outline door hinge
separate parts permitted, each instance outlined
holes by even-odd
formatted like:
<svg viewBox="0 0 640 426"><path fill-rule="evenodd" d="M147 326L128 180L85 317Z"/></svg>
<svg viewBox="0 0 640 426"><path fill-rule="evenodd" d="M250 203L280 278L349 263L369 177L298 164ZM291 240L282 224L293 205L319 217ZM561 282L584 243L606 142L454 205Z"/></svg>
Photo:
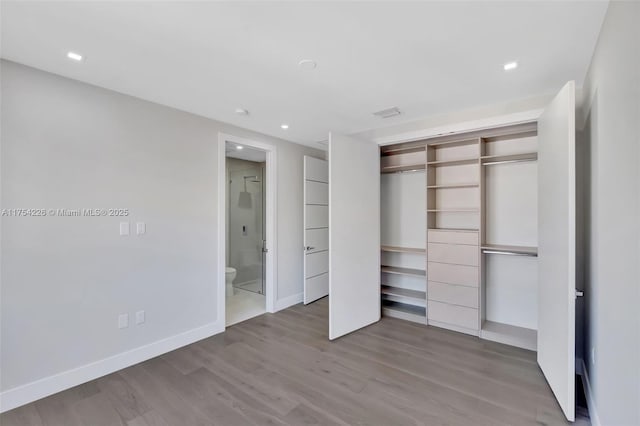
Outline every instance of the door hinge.
<svg viewBox="0 0 640 426"><path fill-rule="evenodd" d="M575 296L576 298L578 297L582 297L584 296L584 292L581 290L577 290L576 288L575 292Z"/></svg>

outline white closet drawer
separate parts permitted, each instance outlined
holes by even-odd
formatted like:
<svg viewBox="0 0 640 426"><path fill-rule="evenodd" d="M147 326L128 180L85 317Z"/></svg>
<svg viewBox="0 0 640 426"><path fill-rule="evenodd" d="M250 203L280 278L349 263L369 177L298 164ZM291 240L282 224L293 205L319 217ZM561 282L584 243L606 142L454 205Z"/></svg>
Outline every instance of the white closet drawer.
<svg viewBox="0 0 640 426"><path fill-rule="evenodd" d="M477 309L479 305L478 302L478 289L474 287L470 287L429 281L428 286L427 296L429 300L458 305Z"/></svg>
<svg viewBox="0 0 640 426"><path fill-rule="evenodd" d="M463 285L467 286L478 287L479 283L479 274L478 267L473 266L455 265L443 263L428 262L427 270L428 280L445 283Z"/></svg>
<svg viewBox="0 0 640 426"><path fill-rule="evenodd" d="M428 243L428 261L433 262L447 263L461 265L478 266L479 262L479 255L478 246L450 244L432 243Z"/></svg>
<svg viewBox="0 0 640 426"><path fill-rule="evenodd" d="M479 323L478 310L471 308L453 305L445 303L430 300L428 303L427 314L429 320L450 324L468 329L477 330L479 327Z"/></svg>
<svg viewBox="0 0 640 426"><path fill-rule="evenodd" d="M472 245L479 246L479 239L478 232L470 231L456 231L434 230L428 230L428 242L433 243L461 244L464 245Z"/></svg>

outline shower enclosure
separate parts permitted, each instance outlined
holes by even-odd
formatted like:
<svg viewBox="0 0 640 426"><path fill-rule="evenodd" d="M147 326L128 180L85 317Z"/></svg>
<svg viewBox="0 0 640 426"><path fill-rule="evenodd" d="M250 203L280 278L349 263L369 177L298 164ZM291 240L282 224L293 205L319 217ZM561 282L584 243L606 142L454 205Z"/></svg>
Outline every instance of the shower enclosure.
<svg viewBox="0 0 640 426"><path fill-rule="evenodd" d="M264 294L265 278L265 249L264 172L264 163L255 163L256 166L230 171L228 210L229 218L229 265L237 270L237 275L233 285L237 289Z"/></svg>

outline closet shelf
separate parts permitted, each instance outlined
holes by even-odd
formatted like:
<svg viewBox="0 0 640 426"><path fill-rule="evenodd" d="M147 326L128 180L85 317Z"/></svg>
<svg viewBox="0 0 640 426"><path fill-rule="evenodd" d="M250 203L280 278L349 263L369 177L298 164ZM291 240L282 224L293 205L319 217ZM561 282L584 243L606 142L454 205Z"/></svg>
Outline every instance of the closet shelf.
<svg viewBox="0 0 640 426"><path fill-rule="evenodd" d="M448 140L431 142L427 144L428 147L441 148L445 148L477 144L480 142L480 138L465 138L467 139Z"/></svg>
<svg viewBox="0 0 640 426"><path fill-rule="evenodd" d="M396 318L410 321L422 324L426 324L426 308L422 307L414 306L396 302L383 300L382 311L382 315Z"/></svg>
<svg viewBox="0 0 640 426"><path fill-rule="evenodd" d="M479 187L479 183L460 183L458 184L441 184L429 185L428 184L427 189L446 189L467 188L475 188Z"/></svg>
<svg viewBox="0 0 640 426"><path fill-rule="evenodd" d="M463 232L470 232L475 233L479 232L479 229L463 228L428 228L428 230L439 231L444 231Z"/></svg>
<svg viewBox="0 0 640 426"><path fill-rule="evenodd" d="M408 289L396 287L388 285L382 284L381 287L381 293L384 295L395 296L410 299L414 299L419 302L422 302L422 307L426 301L426 291L421 291Z"/></svg>
<svg viewBox="0 0 640 426"><path fill-rule="evenodd" d="M481 328L481 338L497 342L519 347L534 351L537 350L537 331L532 329L501 323L490 321L484 321Z"/></svg>
<svg viewBox="0 0 640 426"><path fill-rule="evenodd" d="M423 248L404 247L396 246L382 245L381 247L381 251L388 252L408 253L423 254L427 251Z"/></svg>
<svg viewBox="0 0 640 426"><path fill-rule="evenodd" d="M381 173L395 173L400 172L419 171L425 169L425 163L421 163L419 164L405 165L391 166L387 166L381 167Z"/></svg>
<svg viewBox="0 0 640 426"><path fill-rule="evenodd" d="M427 212L432 213L450 212L453 213L478 213L480 210L477 208L452 208L450 209L428 209Z"/></svg>
<svg viewBox="0 0 640 426"><path fill-rule="evenodd" d="M488 254L497 254L518 255L537 256L538 251L537 247L523 246L504 245L492 244L483 244L481 247L482 250Z"/></svg>
<svg viewBox="0 0 640 426"><path fill-rule="evenodd" d="M454 160L440 160L427 162L427 166L430 167L453 166L461 165L478 164L478 157L471 158Z"/></svg>
<svg viewBox="0 0 640 426"><path fill-rule="evenodd" d="M481 161L483 165L489 165L509 163L529 161L537 161L537 152L530 152L532 153L527 153L504 155L498 155L482 156Z"/></svg>
<svg viewBox="0 0 640 426"><path fill-rule="evenodd" d="M414 276L423 277L427 276L426 275L426 271L424 270L400 267L387 266L383 265L381 268L381 272L385 273Z"/></svg>

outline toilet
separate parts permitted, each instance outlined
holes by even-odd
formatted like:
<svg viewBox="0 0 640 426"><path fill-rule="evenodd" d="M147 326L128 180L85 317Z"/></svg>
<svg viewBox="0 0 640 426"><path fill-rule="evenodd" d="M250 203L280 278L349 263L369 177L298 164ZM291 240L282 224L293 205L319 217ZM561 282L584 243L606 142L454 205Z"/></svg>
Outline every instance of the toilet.
<svg viewBox="0 0 640 426"><path fill-rule="evenodd" d="M233 286L233 282L236 277L237 273L236 269L232 267L226 267L225 269L226 297L230 297L235 294L235 290Z"/></svg>

